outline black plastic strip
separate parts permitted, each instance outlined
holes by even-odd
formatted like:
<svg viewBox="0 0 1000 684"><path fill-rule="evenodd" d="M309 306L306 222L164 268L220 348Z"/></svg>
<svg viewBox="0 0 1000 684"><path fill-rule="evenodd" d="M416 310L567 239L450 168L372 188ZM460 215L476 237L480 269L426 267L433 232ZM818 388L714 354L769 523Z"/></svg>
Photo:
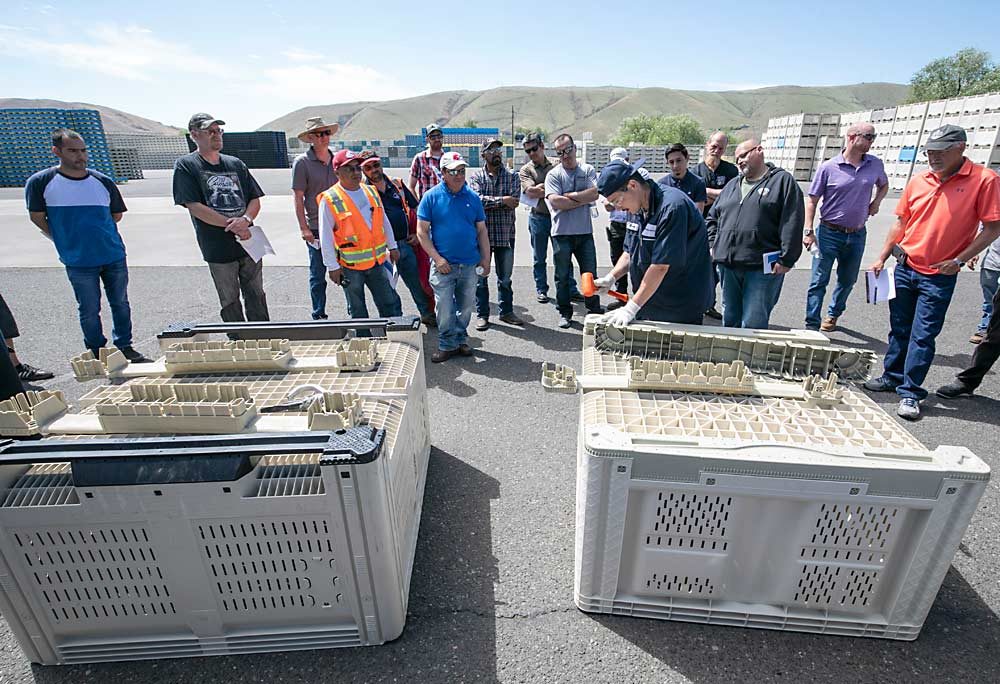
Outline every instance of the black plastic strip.
<svg viewBox="0 0 1000 684"><path fill-rule="evenodd" d="M419 330L420 320L415 316L401 316L403 317L289 322L251 322L196 324L186 324L182 323L169 326L157 337L162 340L186 339L199 334L226 334L232 339L286 339L298 341L305 340L334 340L346 338L351 330L357 335L363 333L375 337L384 337L391 331Z"/></svg>
<svg viewBox="0 0 1000 684"><path fill-rule="evenodd" d="M371 463L380 456L386 432L366 425L342 430L288 433L136 438L108 438L88 440L70 440L48 439L32 442L8 440L0 441L0 465L71 462L75 486L101 486L139 484L163 484L236 480L252 470L251 458L256 456L313 453L322 453L320 465L346 465Z"/></svg>

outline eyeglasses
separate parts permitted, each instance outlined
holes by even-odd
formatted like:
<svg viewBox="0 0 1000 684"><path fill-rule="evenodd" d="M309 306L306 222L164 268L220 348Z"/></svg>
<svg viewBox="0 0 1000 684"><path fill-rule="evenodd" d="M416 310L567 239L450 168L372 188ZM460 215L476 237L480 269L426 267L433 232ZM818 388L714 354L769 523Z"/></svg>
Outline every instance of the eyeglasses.
<svg viewBox="0 0 1000 684"><path fill-rule="evenodd" d="M539 149L539 145L536 145L532 147L526 147L524 148L524 152L530 155Z"/></svg>
<svg viewBox="0 0 1000 684"><path fill-rule="evenodd" d="M202 129L201 132L207 135L212 136L221 136L224 131L222 128L215 128L211 129Z"/></svg>
<svg viewBox="0 0 1000 684"><path fill-rule="evenodd" d="M867 133L864 134L858 133L852 135L856 137L862 138L872 143L877 138L877 134Z"/></svg>
<svg viewBox="0 0 1000 684"><path fill-rule="evenodd" d="M494 155L498 155L503 153L503 147L499 146L489 148L483 152L484 155L489 154Z"/></svg>
<svg viewBox="0 0 1000 684"><path fill-rule="evenodd" d="M575 145L569 145L561 150L557 149L555 150L555 154L559 157L567 156L572 153L575 149Z"/></svg>
<svg viewBox="0 0 1000 684"><path fill-rule="evenodd" d="M312 135L319 137L330 137L333 133L329 129L325 130L312 132Z"/></svg>
<svg viewBox="0 0 1000 684"><path fill-rule="evenodd" d="M464 175L466 172L465 167L457 169L446 169L444 172L451 176L456 177L460 175Z"/></svg>
<svg viewBox="0 0 1000 684"><path fill-rule="evenodd" d="M744 160L748 157L750 153L755 151L755 150L759 149L759 146L752 148L747 150L743 153L735 157L736 161L740 162Z"/></svg>

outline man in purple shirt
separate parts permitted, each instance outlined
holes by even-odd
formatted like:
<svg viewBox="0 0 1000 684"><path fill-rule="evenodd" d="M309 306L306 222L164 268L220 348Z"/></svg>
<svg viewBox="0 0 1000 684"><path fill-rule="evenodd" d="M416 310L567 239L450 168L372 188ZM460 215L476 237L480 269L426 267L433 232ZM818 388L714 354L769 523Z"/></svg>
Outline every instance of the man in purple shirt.
<svg viewBox="0 0 1000 684"><path fill-rule="evenodd" d="M812 275L807 297L805 327L812 330L833 331L845 309L848 297L857 279L865 246L867 217L876 215L888 189L888 180L881 160L867 153L876 137L874 126L869 123L857 123L848 128L843 152L820 166L814 178L806 200L804 246L813 253ZM837 264L837 282L825 319L820 320L822 306L835 260ZM821 216L818 228L812 230L818 204Z"/></svg>

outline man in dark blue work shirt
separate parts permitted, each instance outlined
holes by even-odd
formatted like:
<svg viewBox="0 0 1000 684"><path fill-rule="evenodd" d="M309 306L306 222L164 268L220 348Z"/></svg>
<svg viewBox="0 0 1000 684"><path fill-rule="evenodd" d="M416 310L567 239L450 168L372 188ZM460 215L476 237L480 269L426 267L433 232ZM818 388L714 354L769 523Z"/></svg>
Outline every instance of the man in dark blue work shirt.
<svg viewBox="0 0 1000 684"><path fill-rule="evenodd" d="M611 271L594 282L600 288L610 287L627 269L635 292L626 305L608 314L604 320L610 325L625 326L635 319L692 324L701 324L703 314L708 307L712 288L711 267L705 223L695 204L678 189L661 186L651 180L646 180L636 167L620 161L613 161L604 167L597 182L598 191L615 207L637 215L627 226L625 252Z"/></svg>
<svg viewBox="0 0 1000 684"><path fill-rule="evenodd" d="M666 161L671 171L658 181L660 185L679 189L693 201L700 212L703 212L707 200L706 183L698 176L688 170L689 153L686 147L682 144L677 143L669 147L666 151Z"/></svg>

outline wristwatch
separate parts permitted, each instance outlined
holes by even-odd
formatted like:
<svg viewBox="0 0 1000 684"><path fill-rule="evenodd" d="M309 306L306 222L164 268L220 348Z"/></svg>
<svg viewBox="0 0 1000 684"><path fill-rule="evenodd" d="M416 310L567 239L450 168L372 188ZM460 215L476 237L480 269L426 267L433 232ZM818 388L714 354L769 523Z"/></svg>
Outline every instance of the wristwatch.
<svg viewBox="0 0 1000 684"><path fill-rule="evenodd" d="M966 263L966 262L961 260L957 258L953 258L952 261L960 268L964 267Z"/></svg>
<svg viewBox="0 0 1000 684"><path fill-rule="evenodd" d="M254 225L253 220L248 214L244 214L241 218L242 218L247 221L248 225L248 227Z"/></svg>

